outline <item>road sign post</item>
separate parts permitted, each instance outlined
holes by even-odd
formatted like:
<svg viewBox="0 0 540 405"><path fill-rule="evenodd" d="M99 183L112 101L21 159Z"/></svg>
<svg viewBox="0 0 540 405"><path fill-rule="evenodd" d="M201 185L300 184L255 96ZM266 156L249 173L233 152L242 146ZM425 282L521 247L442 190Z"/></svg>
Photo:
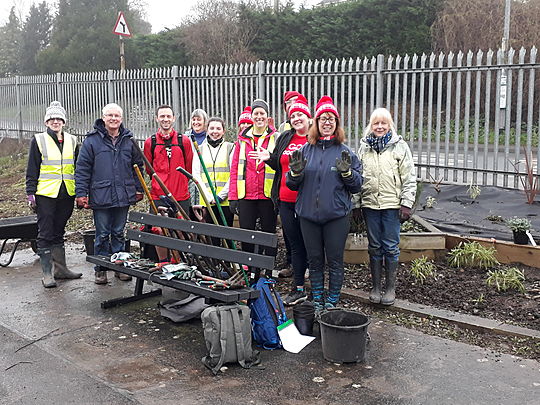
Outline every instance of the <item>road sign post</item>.
<svg viewBox="0 0 540 405"><path fill-rule="evenodd" d="M113 31L114 34L119 35L120 60L120 70L123 71L125 70L125 62L124 41L124 37L131 37L131 32L128 26L124 16L123 12L119 11L117 19Z"/></svg>

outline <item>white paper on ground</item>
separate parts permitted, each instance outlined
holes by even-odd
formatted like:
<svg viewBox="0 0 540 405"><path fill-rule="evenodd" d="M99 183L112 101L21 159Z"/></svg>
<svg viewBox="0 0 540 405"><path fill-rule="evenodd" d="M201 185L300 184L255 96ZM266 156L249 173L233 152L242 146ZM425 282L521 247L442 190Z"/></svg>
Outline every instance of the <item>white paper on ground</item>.
<svg viewBox="0 0 540 405"><path fill-rule="evenodd" d="M300 334L293 321L294 320L288 320L288 321L277 327L280 338L284 349L289 352L294 353L298 353L312 341L316 338L315 337L302 335Z"/></svg>

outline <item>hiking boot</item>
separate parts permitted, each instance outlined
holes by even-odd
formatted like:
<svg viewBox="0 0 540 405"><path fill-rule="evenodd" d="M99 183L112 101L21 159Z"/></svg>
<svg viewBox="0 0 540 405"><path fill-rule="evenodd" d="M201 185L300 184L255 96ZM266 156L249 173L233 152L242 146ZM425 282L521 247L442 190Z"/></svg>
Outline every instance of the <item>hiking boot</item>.
<svg viewBox="0 0 540 405"><path fill-rule="evenodd" d="M331 309L336 308L336 305L332 304L334 303L329 302L325 302L324 309L327 310Z"/></svg>
<svg viewBox="0 0 540 405"><path fill-rule="evenodd" d="M52 252L52 256L54 271L53 271L55 279L76 279L81 277L82 273L78 272L74 272L68 269L66 263L65 253L65 249L64 245L56 245L51 248Z"/></svg>
<svg viewBox="0 0 540 405"><path fill-rule="evenodd" d="M299 290L295 288L283 301L284 305L287 306L292 306L303 302L307 300L307 295L304 290Z"/></svg>
<svg viewBox="0 0 540 405"><path fill-rule="evenodd" d="M95 271L95 284L107 284L108 281L107 276L107 271Z"/></svg>
<svg viewBox="0 0 540 405"><path fill-rule="evenodd" d="M52 253L50 248L41 248L36 250L39 256L43 274L42 283L45 288L52 288L58 286L54 279L52 272L52 265L53 267L52 258Z"/></svg>
<svg viewBox="0 0 540 405"><path fill-rule="evenodd" d="M128 281L132 280L132 276L130 275L118 272L116 272L115 271L114 276L122 281Z"/></svg>
<svg viewBox="0 0 540 405"><path fill-rule="evenodd" d="M291 266L289 266L279 271L278 276L278 277L283 278L289 278L293 276L293 270Z"/></svg>
<svg viewBox="0 0 540 405"><path fill-rule="evenodd" d="M386 305L393 305L395 301L396 276L398 264L398 261L385 261L385 277L386 275L385 284L385 292L381 299L381 304Z"/></svg>

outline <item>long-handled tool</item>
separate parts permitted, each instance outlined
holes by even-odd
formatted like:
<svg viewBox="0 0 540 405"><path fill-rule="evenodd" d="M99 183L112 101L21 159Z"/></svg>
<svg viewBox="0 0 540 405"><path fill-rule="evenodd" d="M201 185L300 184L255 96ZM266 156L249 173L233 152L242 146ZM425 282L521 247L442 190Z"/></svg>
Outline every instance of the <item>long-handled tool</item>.
<svg viewBox="0 0 540 405"><path fill-rule="evenodd" d="M202 189L198 181L194 178L192 174L188 172L180 166L175 169L180 172L189 179L193 181L199 190L206 206L215 225L220 225ZM249 279L242 266L239 266L240 270L247 285L249 285ZM231 245L234 250L237 250L236 246L231 239ZM222 239L223 243L224 243L225 247L228 247L226 239ZM224 223L228 223L225 220Z"/></svg>
<svg viewBox="0 0 540 405"><path fill-rule="evenodd" d="M137 164L134 164L133 166L143 189L151 207L154 214L159 215L159 211L152 198L149 190L144 180L144 178ZM181 262L180 256L178 251L171 249L171 253L177 262ZM170 237L171 235L168 229L164 228L160 228L165 236Z"/></svg>
<svg viewBox="0 0 540 405"><path fill-rule="evenodd" d="M146 166L148 171L151 175L151 178L156 180L161 189L170 200L183 218L181 219L190 220L187 214L185 211L176 200L170 191L164 183L157 174L149 161L146 157L135 139L131 138L132 143L141 156ZM210 269L211 269L217 274L218 272L213 263L209 262L208 258L203 256L202 258ZM204 268L199 257L194 255L196 261L200 268ZM192 241L195 241L195 237L190 233L186 233L187 237ZM208 244L208 241L201 235L198 236L203 243Z"/></svg>
<svg viewBox="0 0 540 405"><path fill-rule="evenodd" d="M203 157L199 148L199 146L194 135L192 133L191 139L194 146L199 159L200 164L204 172L210 189L212 194L221 219L223 224L226 224L227 222L225 217L218 197L212 180L205 165ZM231 244L234 250L236 247L234 241L231 241ZM202 196L205 194L200 190ZM206 202L205 196L203 199ZM202 187L198 186L199 189Z"/></svg>

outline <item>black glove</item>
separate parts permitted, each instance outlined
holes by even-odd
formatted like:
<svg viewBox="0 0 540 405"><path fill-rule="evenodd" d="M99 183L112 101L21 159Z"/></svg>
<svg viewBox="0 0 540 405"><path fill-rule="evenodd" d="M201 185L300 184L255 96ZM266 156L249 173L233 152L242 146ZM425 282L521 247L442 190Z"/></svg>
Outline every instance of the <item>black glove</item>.
<svg viewBox="0 0 540 405"><path fill-rule="evenodd" d="M298 175L302 173L306 165L307 161L303 156L302 152L301 151L297 149L292 154L289 158L289 167L291 171L294 175Z"/></svg>
<svg viewBox="0 0 540 405"><path fill-rule="evenodd" d="M409 220L412 215L412 211L411 208L407 207L402 205L399 210L399 215L400 223L403 223Z"/></svg>
<svg viewBox="0 0 540 405"><path fill-rule="evenodd" d="M232 214L238 215L239 214L238 209L238 200L229 200L229 210L230 210Z"/></svg>
<svg viewBox="0 0 540 405"><path fill-rule="evenodd" d="M348 151L344 150L343 149L341 156L341 158L336 158L336 168L339 173L344 177L346 177L350 176L351 172L350 170L351 166L352 160L351 156Z"/></svg>

